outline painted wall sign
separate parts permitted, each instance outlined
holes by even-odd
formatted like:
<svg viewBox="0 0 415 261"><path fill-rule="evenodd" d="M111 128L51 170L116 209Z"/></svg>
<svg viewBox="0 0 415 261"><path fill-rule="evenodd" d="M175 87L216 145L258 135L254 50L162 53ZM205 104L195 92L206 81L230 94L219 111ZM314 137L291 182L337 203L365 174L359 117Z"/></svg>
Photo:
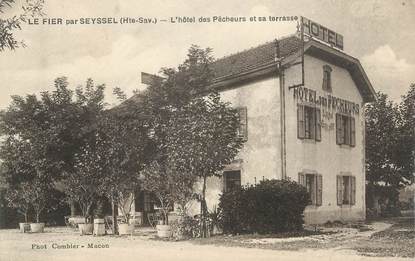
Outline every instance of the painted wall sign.
<svg viewBox="0 0 415 261"><path fill-rule="evenodd" d="M316 38L333 46L342 50L343 50L343 36L311 20L304 17L302 17L302 26L304 34Z"/></svg>
<svg viewBox="0 0 415 261"><path fill-rule="evenodd" d="M349 114L359 114L359 104L343 99L335 97L330 94L325 93L322 95L318 95L316 90L305 88L307 87L299 87L294 89L293 96L294 98L303 102L307 102L315 104L321 107L326 108L329 110L335 110L342 113Z"/></svg>

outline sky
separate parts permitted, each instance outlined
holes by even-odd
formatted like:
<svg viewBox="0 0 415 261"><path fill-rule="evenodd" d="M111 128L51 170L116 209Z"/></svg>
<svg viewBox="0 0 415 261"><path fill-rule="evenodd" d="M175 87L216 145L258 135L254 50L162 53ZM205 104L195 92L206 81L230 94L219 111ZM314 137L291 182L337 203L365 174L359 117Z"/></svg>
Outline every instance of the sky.
<svg viewBox="0 0 415 261"><path fill-rule="evenodd" d="M214 56L218 58L294 33L296 29L296 22L285 22L199 23L199 17L227 16L231 17L274 16L304 16L344 35L344 51L360 60L375 90L384 92L397 103L415 80L415 50L412 46L415 41L415 31L412 27L415 23L415 0L364 0L318 0L271 0L245 1L225 0L217 1L151 0L45 0L45 18L62 18L63 25L42 24L36 25L23 24L22 30L16 32L16 38L25 41L27 47L9 51L0 52L0 109L6 108L10 103L10 95L25 95L53 89L53 81L56 77L67 76L72 88L85 83L87 78L92 78L96 84L107 84L107 102L114 105L115 99L111 94L112 88L119 87L130 96L133 90L145 88L140 82L140 72L157 73L161 67L175 67L184 60L188 49L192 44L212 48ZM127 24L95 25L87 24L65 25L67 20L100 17L112 17L118 21L122 17L140 18L158 18L157 24ZM184 17L196 18L196 23L180 23L160 22L161 19ZM0 18L4 18L16 13L22 0L18 0L15 8L6 11Z"/></svg>

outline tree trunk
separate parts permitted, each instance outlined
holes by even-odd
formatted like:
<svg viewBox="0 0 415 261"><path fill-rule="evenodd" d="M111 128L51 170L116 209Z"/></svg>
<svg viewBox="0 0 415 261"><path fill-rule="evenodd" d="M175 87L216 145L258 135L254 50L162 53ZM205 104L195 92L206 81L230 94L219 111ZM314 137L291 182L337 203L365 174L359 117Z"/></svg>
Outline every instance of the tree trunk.
<svg viewBox="0 0 415 261"><path fill-rule="evenodd" d="M72 199L70 202L70 207L71 215L72 217L76 216L76 208L75 203Z"/></svg>
<svg viewBox="0 0 415 261"><path fill-rule="evenodd" d="M201 216L202 220L201 225L201 236L202 238L206 238L207 236L206 216L207 214L207 206L205 197L206 191L206 175L204 175L203 178L202 198L201 203Z"/></svg>
<svg viewBox="0 0 415 261"><path fill-rule="evenodd" d="M117 220L116 211L117 206L115 202L114 203L114 198L111 198L112 211L113 227L113 234L116 235L118 234L118 224Z"/></svg>
<svg viewBox="0 0 415 261"><path fill-rule="evenodd" d="M25 223L28 223L28 217L27 210L24 215L25 221Z"/></svg>

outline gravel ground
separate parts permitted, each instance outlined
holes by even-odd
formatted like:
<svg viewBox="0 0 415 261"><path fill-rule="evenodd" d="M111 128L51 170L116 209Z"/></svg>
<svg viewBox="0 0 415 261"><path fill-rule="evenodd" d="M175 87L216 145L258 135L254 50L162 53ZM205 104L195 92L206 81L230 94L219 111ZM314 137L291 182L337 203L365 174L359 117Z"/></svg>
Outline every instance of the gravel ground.
<svg viewBox="0 0 415 261"><path fill-rule="evenodd" d="M114 261L123 260L196 260L200 261L209 260L236 260L240 261L249 260L343 260L411 260L403 257L372 257L361 255L358 249L339 246L335 244L331 245L330 241L343 241L346 245L355 244L362 240L375 241L375 236L383 237L382 233L390 234L387 230L407 233L406 227L399 226L395 229L389 224L377 222L373 230L359 233L351 229L343 228L343 232L331 234L313 235L295 239L291 238L266 238L244 237L242 241L248 241L247 245L229 244L230 240L223 240L227 237L211 237L213 238L177 242L156 240L154 233L148 230L139 230L132 236L105 236L101 237L87 236L81 236L75 231L65 228L46 228L45 233L40 234L20 233L16 230L0 230L0 261L6 261L34 260L49 261L71 260L69 261L86 260ZM286 248L291 250L275 247L277 245L289 245L294 244L297 248ZM316 245L325 247L312 247Z"/></svg>

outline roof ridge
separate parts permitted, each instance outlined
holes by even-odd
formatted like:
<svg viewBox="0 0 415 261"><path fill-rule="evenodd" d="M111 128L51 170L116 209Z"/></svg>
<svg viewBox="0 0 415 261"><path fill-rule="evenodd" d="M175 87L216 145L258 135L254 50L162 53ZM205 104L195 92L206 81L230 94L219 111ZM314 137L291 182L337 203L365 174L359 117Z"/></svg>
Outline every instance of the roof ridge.
<svg viewBox="0 0 415 261"><path fill-rule="evenodd" d="M259 47L267 45L273 42L274 40L275 42L275 38L273 41L268 41L258 45L254 46L238 51L234 53L231 53L227 55L225 55L215 60L214 62L237 55L241 53L243 53L250 50L255 49Z"/></svg>
<svg viewBox="0 0 415 261"><path fill-rule="evenodd" d="M218 61L219 61L230 58L230 57L235 56L242 53L265 46L271 44L275 43L275 41L279 41L294 37L298 37L297 33L293 33L293 34L286 35L281 37L282 38L276 38L272 40L267 41L261 44L254 46L232 53L225 55L215 60L214 63Z"/></svg>

